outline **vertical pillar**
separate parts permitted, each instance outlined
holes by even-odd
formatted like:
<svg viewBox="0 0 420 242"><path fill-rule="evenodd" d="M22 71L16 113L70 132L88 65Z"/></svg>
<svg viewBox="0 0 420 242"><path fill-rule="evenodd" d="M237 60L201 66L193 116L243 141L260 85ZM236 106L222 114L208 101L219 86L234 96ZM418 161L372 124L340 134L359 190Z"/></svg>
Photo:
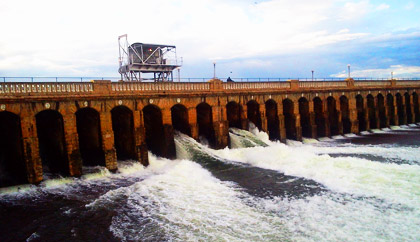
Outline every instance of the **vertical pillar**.
<svg viewBox="0 0 420 242"><path fill-rule="evenodd" d="M267 133L268 133L267 122L266 112L266 108L264 104L264 103L261 105L259 105L260 112L261 124L262 131L266 132Z"/></svg>
<svg viewBox="0 0 420 242"><path fill-rule="evenodd" d="M163 156L167 158L172 159L176 158L176 154L174 138L174 130L172 124L172 119L171 112L170 108L163 108L161 109L162 115L162 120L163 124L165 141L164 144L165 147L162 147Z"/></svg>
<svg viewBox="0 0 420 242"><path fill-rule="evenodd" d="M359 131L359 126L358 115L356 99L353 97L352 97L348 99L349 107L349 116L351 124L351 132L355 134L357 134L361 131Z"/></svg>
<svg viewBox="0 0 420 242"><path fill-rule="evenodd" d="M364 98L363 106L364 112L364 117L363 117L365 121L366 125L366 131L369 131L370 129L370 128L369 111L367 98Z"/></svg>
<svg viewBox="0 0 420 242"><path fill-rule="evenodd" d="M64 130L65 142L67 151L69 166L69 172L70 176L82 176L82 161L79 147L79 143L77 130L76 119L76 115L73 113L63 113ZM62 111L65 112L65 110Z"/></svg>
<svg viewBox="0 0 420 242"><path fill-rule="evenodd" d="M329 119L329 115L330 115L328 111L328 103L327 99L325 99L322 101L323 105L323 116L325 123L325 137L331 137L331 132Z"/></svg>
<svg viewBox="0 0 420 242"><path fill-rule="evenodd" d="M33 184L41 182L43 179L43 175L42 164L41 159L39 153L39 149L37 133L35 121L35 115L31 112L22 117L21 118L22 137L23 143L24 160L25 160L27 174L28 182Z"/></svg>
<svg viewBox="0 0 420 242"><path fill-rule="evenodd" d="M309 106L309 116L311 131L311 138L317 138L317 130L316 119L315 121L316 116L314 110L314 105L313 100L310 100L308 104Z"/></svg>
<svg viewBox="0 0 420 242"><path fill-rule="evenodd" d="M344 133L343 129L342 114L343 113L341 109L341 105L340 98L336 98L338 99L335 99L336 103L337 118L339 119L337 121L338 125L338 131L339 135L343 135Z"/></svg>
<svg viewBox="0 0 420 242"><path fill-rule="evenodd" d="M279 121L280 139L281 142L285 143L287 138L286 133L285 124L285 120L283 112L283 104L281 101L277 103L277 112Z"/></svg>
<svg viewBox="0 0 420 242"><path fill-rule="evenodd" d="M142 163L145 166L149 165L148 154L148 150L147 145L145 140L146 134L145 136L145 131L143 115L142 111L138 110L137 110L133 112L134 120L135 145L136 159Z"/></svg>
<svg viewBox="0 0 420 242"><path fill-rule="evenodd" d="M247 115L247 104L243 105L239 103L240 107L240 113L241 125L242 129L247 130L249 129L249 121Z"/></svg>
<svg viewBox="0 0 420 242"><path fill-rule="evenodd" d="M292 103L294 103L294 115L295 119L296 135L296 140L301 141L302 141L302 130L300 117L299 108L299 102L297 101Z"/></svg>
<svg viewBox="0 0 420 242"><path fill-rule="evenodd" d="M109 112L101 112L100 115L100 121L102 140L102 147L104 152L105 158L105 164L106 168L114 172L117 168L117 162L116 151L114 145L114 136L112 128L112 124L111 113Z"/></svg>
<svg viewBox="0 0 420 242"><path fill-rule="evenodd" d="M197 116L196 108L195 107L191 107L189 108L188 109L188 120L191 132L191 137L196 140L198 140L198 133Z"/></svg>
<svg viewBox="0 0 420 242"><path fill-rule="evenodd" d="M396 126L399 126L400 125L399 118L398 110L399 110L397 99L397 98L395 95L393 99L394 113L394 122Z"/></svg>
<svg viewBox="0 0 420 242"><path fill-rule="evenodd" d="M221 149L226 147L228 146L229 128L229 124L227 119L226 108L225 106L212 106L212 114L213 126L215 134L215 142L216 142L215 146L217 149Z"/></svg>
<svg viewBox="0 0 420 242"><path fill-rule="evenodd" d="M376 125L377 129L380 129L380 120L379 109L378 98L376 97L374 97L374 103L375 111L375 115Z"/></svg>
<svg viewBox="0 0 420 242"><path fill-rule="evenodd" d="M388 127L390 126L390 120L388 107L387 102L386 95L384 98L384 107L385 105L384 109L385 121L385 126Z"/></svg>
<svg viewBox="0 0 420 242"><path fill-rule="evenodd" d="M401 124L398 125L406 125L407 123L407 119L406 106L406 102L405 97L406 96L402 95L402 105L401 109L402 107L403 123Z"/></svg>

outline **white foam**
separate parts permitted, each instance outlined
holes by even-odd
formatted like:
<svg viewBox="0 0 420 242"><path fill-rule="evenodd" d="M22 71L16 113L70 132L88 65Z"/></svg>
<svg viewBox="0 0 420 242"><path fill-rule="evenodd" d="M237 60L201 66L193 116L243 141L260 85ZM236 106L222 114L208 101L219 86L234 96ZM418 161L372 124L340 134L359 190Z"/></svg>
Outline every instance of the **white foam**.
<svg viewBox="0 0 420 242"><path fill-rule="evenodd" d="M369 135L372 133L368 131L363 131L359 133L362 135Z"/></svg>

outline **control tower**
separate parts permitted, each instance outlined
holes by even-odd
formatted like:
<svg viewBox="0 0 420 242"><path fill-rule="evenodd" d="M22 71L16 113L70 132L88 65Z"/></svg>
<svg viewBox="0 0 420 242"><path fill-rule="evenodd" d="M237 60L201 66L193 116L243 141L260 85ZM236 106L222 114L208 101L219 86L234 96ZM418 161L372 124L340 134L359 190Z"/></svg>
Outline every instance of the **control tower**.
<svg viewBox="0 0 420 242"><path fill-rule="evenodd" d="M171 45L148 44L140 43L129 44L127 38L127 34L118 37L119 45L119 72L121 75L121 79L125 81L151 81L158 82L173 81L173 70L177 69L179 74L179 70L182 64L177 58L176 47Z"/></svg>

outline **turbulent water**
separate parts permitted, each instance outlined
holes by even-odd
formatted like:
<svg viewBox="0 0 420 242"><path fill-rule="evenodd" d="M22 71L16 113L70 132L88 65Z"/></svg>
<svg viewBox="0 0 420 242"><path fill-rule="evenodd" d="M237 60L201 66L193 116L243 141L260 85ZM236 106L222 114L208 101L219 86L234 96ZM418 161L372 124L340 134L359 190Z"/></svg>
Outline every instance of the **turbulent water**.
<svg viewBox="0 0 420 242"><path fill-rule="evenodd" d="M91 240L114 241L370 241L420 241L420 127L413 125L369 132L359 136L353 135L339 136L317 140L305 138L303 142L289 141L285 144L268 141L268 135L253 128L251 132L235 129L230 130L231 149L213 150L182 134L175 135L178 160L169 160L149 155L150 165L146 168L136 162L119 162L119 173L111 174L106 169L98 167L86 171L87 175L80 178L67 178L47 180L38 186L30 185L0 189L0 241L70 241Z"/></svg>

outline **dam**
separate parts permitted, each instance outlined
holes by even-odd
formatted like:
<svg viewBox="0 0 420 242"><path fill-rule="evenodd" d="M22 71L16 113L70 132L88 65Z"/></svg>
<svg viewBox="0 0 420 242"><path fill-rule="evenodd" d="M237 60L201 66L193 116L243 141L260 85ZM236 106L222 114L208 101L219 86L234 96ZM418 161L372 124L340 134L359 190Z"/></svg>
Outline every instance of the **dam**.
<svg viewBox="0 0 420 242"><path fill-rule="evenodd" d="M278 140L283 142L287 139L300 140L304 137L311 138L329 137L351 133L357 134L364 131L420 122L419 98L420 80L357 80L349 79L336 81L306 81L298 80L259 82L224 82L218 79L213 79L206 82L112 82L108 80L95 80L91 82L8 82L0 83L0 186L6 186L27 183L37 184L43 180L45 173L58 174L65 176L82 176L82 166L103 166L112 172L118 169L117 160L136 160L148 166L148 150L159 157L176 158L174 138L175 129L199 141L205 142L215 149L229 147L229 128L248 129L251 122L260 130L268 133L270 140Z"/></svg>

